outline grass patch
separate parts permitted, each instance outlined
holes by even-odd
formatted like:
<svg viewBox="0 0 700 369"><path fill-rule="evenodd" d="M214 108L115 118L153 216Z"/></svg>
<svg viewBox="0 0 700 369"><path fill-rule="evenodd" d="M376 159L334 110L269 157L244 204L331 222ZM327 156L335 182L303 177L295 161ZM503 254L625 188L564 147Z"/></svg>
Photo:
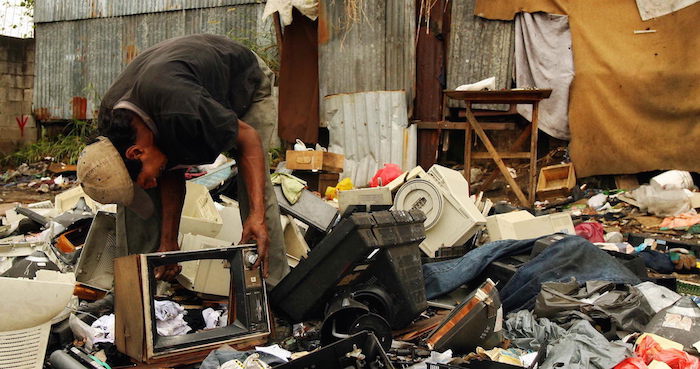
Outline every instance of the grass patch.
<svg viewBox="0 0 700 369"><path fill-rule="evenodd" d="M0 163L4 166L18 166L24 163L32 163L40 161L47 157L51 157L57 162L62 162L68 164L75 164L81 151L85 147L87 140L94 132L94 125L90 122L74 120L68 127L66 133L53 138L42 137L41 139L34 143L23 146L16 151L1 158Z"/></svg>

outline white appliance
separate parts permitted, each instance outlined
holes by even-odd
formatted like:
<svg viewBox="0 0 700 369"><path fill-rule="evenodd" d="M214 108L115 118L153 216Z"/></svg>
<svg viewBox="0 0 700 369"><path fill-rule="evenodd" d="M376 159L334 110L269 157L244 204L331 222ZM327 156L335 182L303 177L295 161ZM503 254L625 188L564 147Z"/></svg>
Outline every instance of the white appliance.
<svg viewBox="0 0 700 369"><path fill-rule="evenodd" d="M426 215L425 227L426 231L426 238L420 245L421 250L430 257L434 257L438 249L445 247L459 246L464 244L486 224L486 220L469 197L468 184L459 172L435 164L427 173L421 170L412 171L415 177L404 184L397 192L394 201L394 208L400 210L408 210L415 209L422 210Z"/></svg>
<svg viewBox="0 0 700 369"><path fill-rule="evenodd" d="M536 217L526 211L517 211L515 212L495 215L487 217L487 228L489 235L491 241L507 239L515 239L520 240L534 238L555 233L560 233L575 234L574 226L569 213L558 213L544 216Z"/></svg>

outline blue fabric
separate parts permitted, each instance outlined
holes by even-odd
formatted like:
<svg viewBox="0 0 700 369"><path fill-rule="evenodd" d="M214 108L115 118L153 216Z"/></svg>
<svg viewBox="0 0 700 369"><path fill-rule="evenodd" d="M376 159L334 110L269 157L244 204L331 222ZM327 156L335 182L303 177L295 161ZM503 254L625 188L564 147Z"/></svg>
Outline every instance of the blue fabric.
<svg viewBox="0 0 700 369"><path fill-rule="evenodd" d="M459 258L440 262L431 263L423 265L423 273L427 298L432 299L454 290L461 285L466 283L477 277L492 262L504 256L524 254L529 253L537 239L519 240L504 240L496 241L486 244L471 251Z"/></svg>
<svg viewBox="0 0 700 369"><path fill-rule="evenodd" d="M674 265L667 254L663 253L653 250L645 250L640 252L639 252L638 256L642 258L646 266L660 273L665 274L669 274L674 272Z"/></svg>
<svg viewBox="0 0 700 369"><path fill-rule="evenodd" d="M593 279L633 285L641 283L638 277L612 257L588 241L578 236L568 236L554 243L533 259L520 267L511 279L500 291L502 303L505 312L516 311L523 309L531 309L543 282L554 281L565 281L574 276L580 284ZM504 256L529 253L537 239L528 240L505 240L492 242L476 249L457 259L423 265L427 298L431 299L449 292L478 276L488 264Z"/></svg>

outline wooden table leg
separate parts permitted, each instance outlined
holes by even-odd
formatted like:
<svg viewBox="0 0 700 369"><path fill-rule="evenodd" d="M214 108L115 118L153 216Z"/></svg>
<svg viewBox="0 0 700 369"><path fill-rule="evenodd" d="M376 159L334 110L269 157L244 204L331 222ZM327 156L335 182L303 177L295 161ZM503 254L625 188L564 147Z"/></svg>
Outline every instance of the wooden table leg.
<svg viewBox="0 0 700 369"><path fill-rule="evenodd" d="M531 133L529 127L526 127L520 134L514 142L510 148L510 152L521 151L523 144L525 144ZM479 187L480 187L480 191L486 191L488 187L496 179L499 174L499 171L493 171L482 183Z"/></svg>
<svg viewBox="0 0 700 369"><path fill-rule="evenodd" d="M536 185L537 183L537 151L538 129L538 102L532 103L532 110L530 150L530 166L529 175L530 179L529 184L529 204L534 204L535 200Z"/></svg>
<svg viewBox="0 0 700 369"><path fill-rule="evenodd" d="M467 127L464 132L465 134L464 161L464 176L467 182L471 185L470 180L471 182L471 174L470 176L471 171L472 149L472 129L469 127Z"/></svg>
<svg viewBox="0 0 700 369"><path fill-rule="evenodd" d="M467 101L466 117L472 128L479 137L490 154L501 172L522 205L529 205L527 199L521 189L512 177L506 166L495 148L475 118L468 102Z"/></svg>

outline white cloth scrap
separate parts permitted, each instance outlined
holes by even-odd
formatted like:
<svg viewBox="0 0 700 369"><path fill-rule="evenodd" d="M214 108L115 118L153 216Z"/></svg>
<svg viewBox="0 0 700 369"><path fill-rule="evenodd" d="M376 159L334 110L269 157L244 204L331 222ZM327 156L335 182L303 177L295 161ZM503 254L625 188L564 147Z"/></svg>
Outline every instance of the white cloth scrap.
<svg viewBox="0 0 700 369"><path fill-rule="evenodd" d="M255 350L269 354L279 358L287 362L293 353L282 348L277 344L273 344L275 345L261 347L256 345Z"/></svg>
<svg viewBox="0 0 700 369"><path fill-rule="evenodd" d="M162 300L164 301L156 300L155 303L155 315L158 320L163 321L171 320L184 312L185 310L182 306L172 301Z"/></svg>
<svg viewBox="0 0 700 369"><path fill-rule="evenodd" d="M212 308L208 308L202 311L202 315L205 322L206 329L210 329L214 328L223 327L227 325L227 312L224 310L216 310Z"/></svg>
<svg viewBox="0 0 700 369"><path fill-rule="evenodd" d="M105 315L101 317L92 323L91 328L93 328L94 339L94 343L106 342L110 343L114 343L115 315L111 314L109 315Z"/></svg>
<svg viewBox="0 0 700 369"><path fill-rule="evenodd" d="M162 336L167 336L182 335L192 330L184 319L184 315L187 313L182 306L172 301L161 301L155 300L155 314L157 321L156 323L157 333Z"/></svg>
<svg viewBox="0 0 700 369"><path fill-rule="evenodd" d="M636 0L640 15L643 21L663 16L684 8L696 3L700 0Z"/></svg>
<svg viewBox="0 0 700 369"><path fill-rule="evenodd" d="M267 2L262 17L263 19L277 12L280 12L280 19L282 26L286 26L292 23L292 11L294 7L301 12L300 13L312 20L316 20L318 16L318 12L319 0L267 0Z"/></svg>

